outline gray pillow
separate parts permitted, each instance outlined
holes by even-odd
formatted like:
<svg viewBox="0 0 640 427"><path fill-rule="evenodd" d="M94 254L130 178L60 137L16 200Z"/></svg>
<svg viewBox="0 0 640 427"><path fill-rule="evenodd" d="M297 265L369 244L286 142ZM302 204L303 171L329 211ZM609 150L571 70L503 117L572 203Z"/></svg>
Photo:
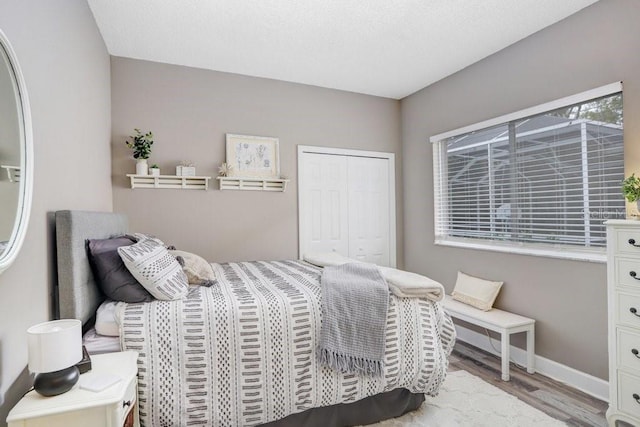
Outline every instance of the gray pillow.
<svg viewBox="0 0 640 427"><path fill-rule="evenodd" d="M107 239L93 239L87 240L87 247L90 263L96 282L105 296L114 301L122 301L130 303L153 301L153 297L131 274L124 264L117 251L119 247L132 245L135 241L125 236L119 236Z"/></svg>

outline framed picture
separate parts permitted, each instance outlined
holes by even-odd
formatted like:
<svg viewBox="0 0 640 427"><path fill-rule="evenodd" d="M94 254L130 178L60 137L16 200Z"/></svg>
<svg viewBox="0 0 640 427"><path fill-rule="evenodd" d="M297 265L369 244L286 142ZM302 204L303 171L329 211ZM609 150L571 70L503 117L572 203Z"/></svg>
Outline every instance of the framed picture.
<svg viewBox="0 0 640 427"><path fill-rule="evenodd" d="M273 178L278 178L280 173L279 160L279 142L278 138L265 137L230 134L226 134L226 163L232 166L231 176L244 177Z"/></svg>

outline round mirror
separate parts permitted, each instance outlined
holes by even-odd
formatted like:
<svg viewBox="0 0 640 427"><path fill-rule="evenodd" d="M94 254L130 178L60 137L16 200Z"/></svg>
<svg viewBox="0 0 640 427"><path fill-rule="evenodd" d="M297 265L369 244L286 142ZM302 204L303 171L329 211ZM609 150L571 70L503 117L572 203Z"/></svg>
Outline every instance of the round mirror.
<svg viewBox="0 0 640 427"><path fill-rule="evenodd" d="M28 222L31 202L32 176L33 161L32 156L32 134L29 104L23 77L14 52L4 33L0 29L0 272L6 269L16 257L24 239Z"/></svg>

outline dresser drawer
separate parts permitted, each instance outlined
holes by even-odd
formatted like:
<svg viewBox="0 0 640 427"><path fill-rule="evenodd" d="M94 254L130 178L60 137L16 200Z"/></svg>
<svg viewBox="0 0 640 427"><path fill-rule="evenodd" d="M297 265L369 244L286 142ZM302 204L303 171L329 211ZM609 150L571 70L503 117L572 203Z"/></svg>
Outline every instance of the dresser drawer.
<svg viewBox="0 0 640 427"><path fill-rule="evenodd" d="M615 282L616 286L633 287L640 290L640 259L622 258L615 257Z"/></svg>
<svg viewBox="0 0 640 427"><path fill-rule="evenodd" d="M626 413L635 417L640 417L640 377L635 376L625 372L618 371L618 409Z"/></svg>
<svg viewBox="0 0 640 427"><path fill-rule="evenodd" d="M617 332L617 344L618 366L621 368L634 370L640 372L640 330L638 333L629 331L628 330L618 329Z"/></svg>
<svg viewBox="0 0 640 427"><path fill-rule="evenodd" d="M640 247L634 246L634 245L640 245L640 230L636 229L619 229L615 231L616 235L616 246L615 248L616 254L628 254L640 256Z"/></svg>
<svg viewBox="0 0 640 427"><path fill-rule="evenodd" d="M636 328L640 328L640 294L636 294L620 292L616 292L616 300L617 304L615 316L616 316L616 324Z"/></svg>

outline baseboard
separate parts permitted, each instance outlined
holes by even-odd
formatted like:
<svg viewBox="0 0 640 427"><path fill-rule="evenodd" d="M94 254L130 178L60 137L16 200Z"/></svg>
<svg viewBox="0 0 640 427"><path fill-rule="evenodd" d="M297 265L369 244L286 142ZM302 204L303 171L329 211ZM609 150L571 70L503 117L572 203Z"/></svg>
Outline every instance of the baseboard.
<svg viewBox="0 0 640 427"><path fill-rule="evenodd" d="M574 388L582 391L605 402L609 402L609 385L607 381L601 379L549 359L536 355L535 358L535 367L537 372L548 377L566 384ZM472 330L456 324L458 340L472 345L488 352L499 356L499 352L497 352L492 348L487 335ZM526 351L511 345L510 351L511 355L511 360L521 365L526 365ZM500 350L500 341L492 338L493 345Z"/></svg>

